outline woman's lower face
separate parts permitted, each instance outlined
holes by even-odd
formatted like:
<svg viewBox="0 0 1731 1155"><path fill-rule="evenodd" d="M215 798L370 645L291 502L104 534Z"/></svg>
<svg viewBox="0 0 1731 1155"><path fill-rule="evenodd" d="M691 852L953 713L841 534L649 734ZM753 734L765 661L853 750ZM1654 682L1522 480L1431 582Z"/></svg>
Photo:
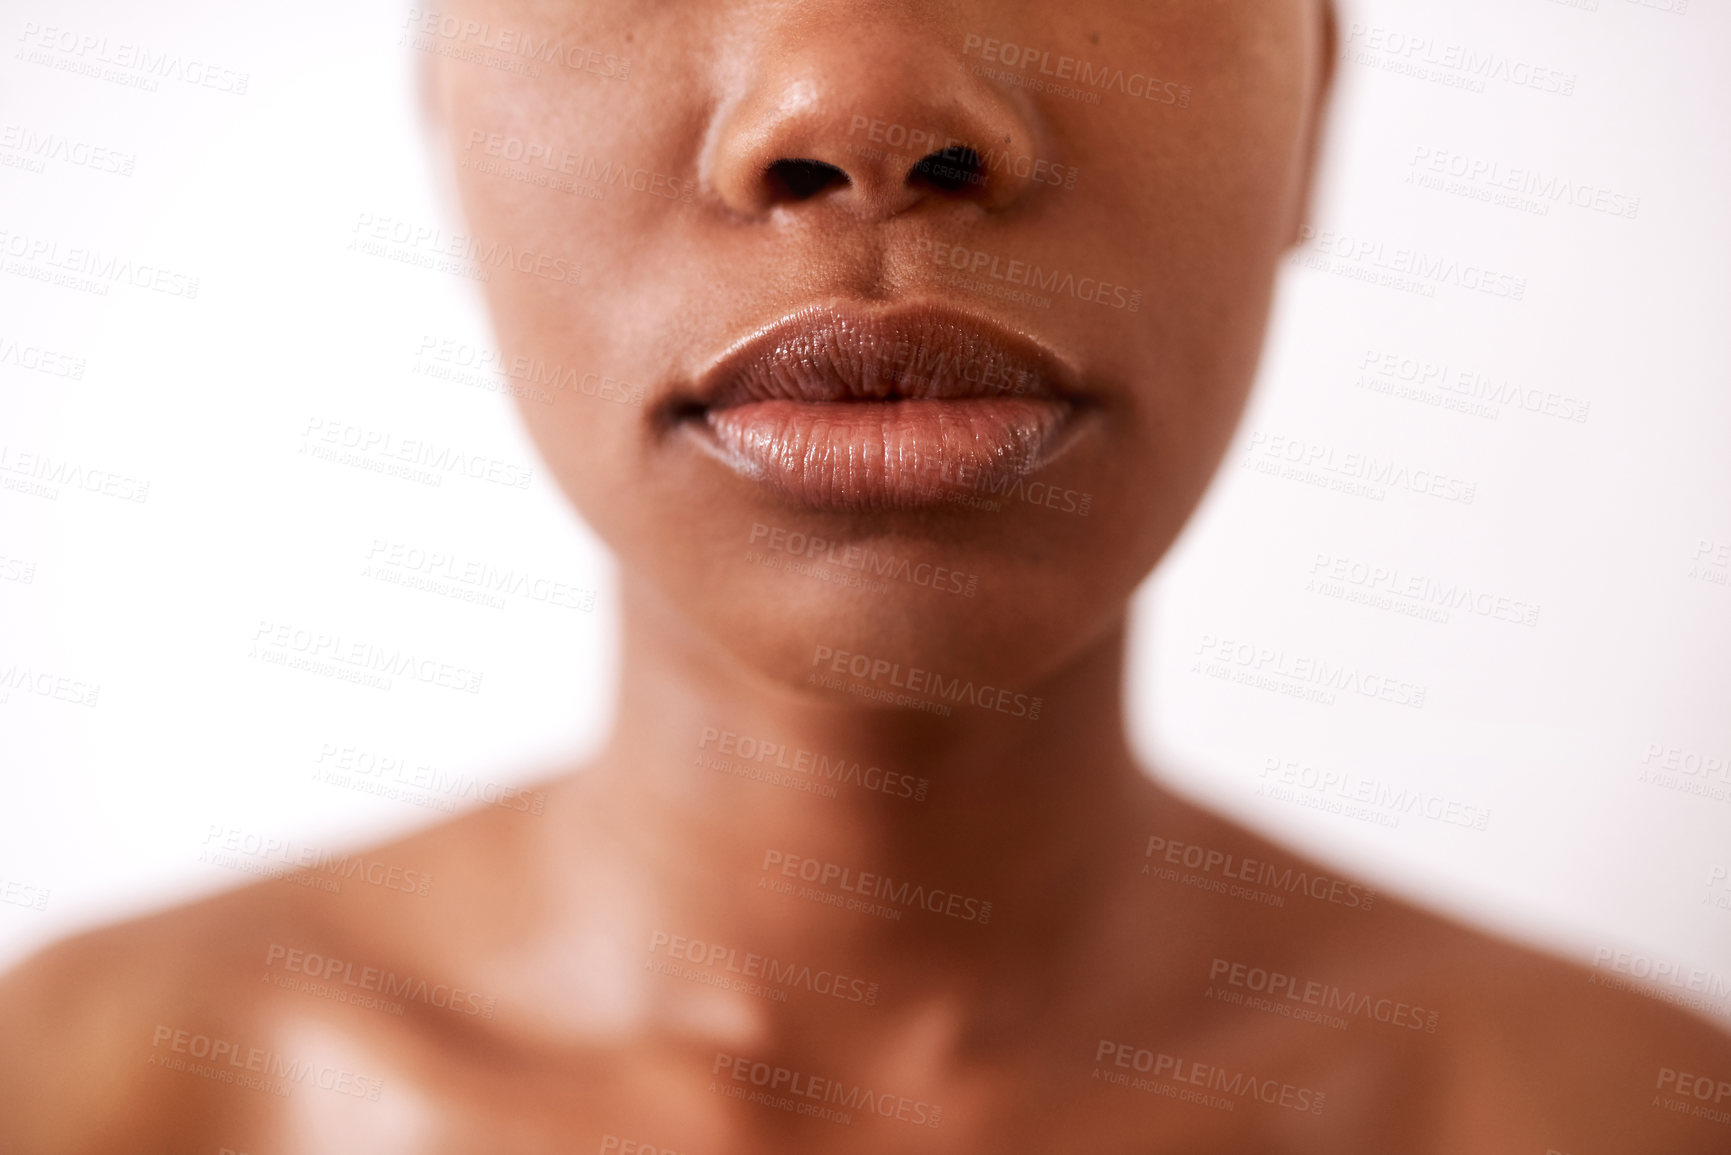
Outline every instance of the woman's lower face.
<svg viewBox="0 0 1731 1155"><path fill-rule="evenodd" d="M425 17L453 25L431 81L504 355L552 387L518 404L548 467L637 583L677 609L690 626L769 678L803 685L821 648L1011 684L1032 684L1098 637L1177 534L1211 477L1239 415L1257 360L1275 269L1301 214L1326 65L1325 14L1318 0L1149 0L1064 4L858 4L856 0L537 3L497 0Z"/></svg>

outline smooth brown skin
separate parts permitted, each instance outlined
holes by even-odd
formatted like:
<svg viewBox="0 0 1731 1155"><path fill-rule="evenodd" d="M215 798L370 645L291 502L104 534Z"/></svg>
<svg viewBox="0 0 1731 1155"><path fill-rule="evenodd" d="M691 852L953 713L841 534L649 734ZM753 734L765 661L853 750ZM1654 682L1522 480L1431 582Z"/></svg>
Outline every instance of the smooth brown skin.
<svg viewBox="0 0 1731 1155"><path fill-rule="evenodd" d="M1134 762L1124 742L1119 703L1127 599L1189 517L1231 435L1257 359L1275 267L1300 221L1332 53L1325 10L1313 0L1143 0L941 5L854 0L500 3L459 14L631 59L627 81L547 66L538 77L444 59L431 87L458 159L472 131L497 132L694 182L688 205L612 187L602 202L460 167L469 223L480 238L583 261L582 285L499 271L488 288L503 348L652 387L642 409L570 393L521 408L549 466L623 565L625 648L617 726L594 763L551 784L544 815L484 809L367 855L435 877L428 897L345 881L339 893L274 881L57 945L0 983L0 1151L37 1152L580 1152L614 1135L685 1155L772 1151L1514 1153L1725 1152L1731 1129L1653 1105L1660 1067L1731 1079L1731 1041L1656 1001L1595 986L1587 973L1380 897L1369 912L1297 897L1276 909L1141 875L1150 834L1288 865L1297 857L1160 790ZM1035 507L843 515L792 508L665 433L653 406L739 336L806 304L943 301L1033 335L1080 365L1100 407L1088 439L1042 478L1095 496L1086 519ZM805 683L819 644L1041 694L1038 722L962 707L950 718L867 703ZM710 1068L721 1051L942 1104L937 1130L864 1115L845 1127L716 1094ZM731 730L930 779L923 804L843 786L832 800L715 772L693 763L705 727ZM773 848L994 900L989 925L912 910L893 922L758 889ZM1261 965L1439 1012L1434 1035L1355 1018L1341 1031L1204 998L1215 957ZM851 590L741 560L757 521L981 575L973 600L893 581L887 594ZM782 1003L646 971L655 931L690 936L879 982L875 1008L796 990ZM1320 1116L1244 1100L1229 1113L1096 1081L1101 1038L1328 1092ZM856 113L1075 166L1073 190L993 175L958 192L908 182L911 158L853 151ZM282 1098L150 1065L163 1024L383 1079L377 1103L302 1084ZM407 1001L401 1018L265 982L273 944L448 983L497 1000L493 1019ZM940 284L920 240L966 245L1142 289L1135 314L1061 297L1046 310ZM1188 83L1188 109L1108 92L1094 105L973 75L969 33ZM849 179L800 198L765 175L788 158L824 159Z"/></svg>

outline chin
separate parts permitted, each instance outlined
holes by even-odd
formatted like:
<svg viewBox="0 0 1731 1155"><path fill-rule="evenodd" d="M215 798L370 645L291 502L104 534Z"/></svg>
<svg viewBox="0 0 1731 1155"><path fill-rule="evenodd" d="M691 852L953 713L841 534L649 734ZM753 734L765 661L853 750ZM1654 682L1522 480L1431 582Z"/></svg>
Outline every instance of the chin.
<svg viewBox="0 0 1731 1155"><path fill-rule="evenodd" d="M1037 582L1008 593L1000 582L992 591L940 590L902 580L847 575L868 585L845 589L841 572L828 579L784 572L761 584L739 590L731 613L711 602L697 628L734 659L773 684L820 700L878 703L894 708L894 695L906 696L908 709L921 709L920 701L942 702L953 681L1015 694L1038 695L1038 685L1114 618L1111 601L1072 599L1070 604L1099 606L1098 621L1079 613L1056 613Z"/></svg>

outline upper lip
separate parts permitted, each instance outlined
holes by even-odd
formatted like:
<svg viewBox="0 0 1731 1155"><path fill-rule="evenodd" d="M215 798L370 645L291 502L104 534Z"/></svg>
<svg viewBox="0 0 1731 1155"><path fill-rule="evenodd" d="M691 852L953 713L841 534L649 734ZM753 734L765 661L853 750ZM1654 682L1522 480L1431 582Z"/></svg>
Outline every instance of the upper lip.
<svg viewBox="0 0 1731 1155"><path fill-rule="evenodd" d="M691 388L668 400L677 416L762 401L853 402L912 400L960 400L1002 397L1079 403L1082 399L1077 373L1065 361L1033 339L963 313L935 306L907 307L882 312L819 305L792 313L734 343L696 376Z"/></svg>

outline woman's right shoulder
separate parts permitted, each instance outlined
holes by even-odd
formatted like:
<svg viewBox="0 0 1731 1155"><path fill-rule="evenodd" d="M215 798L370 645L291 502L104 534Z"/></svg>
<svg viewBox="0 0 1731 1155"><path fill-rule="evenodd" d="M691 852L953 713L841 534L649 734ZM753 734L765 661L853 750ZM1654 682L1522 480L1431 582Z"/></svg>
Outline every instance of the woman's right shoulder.
<svg viewBox="0 0 1731 1155"><path fill-rule="evenodd" d="M322 931L299 906L268 883L75 935L46 946L0 977L0 1150L8 1154L137 1152L186 1143L185 1120L201 1117L221 1131L223 1119L239 1113L256 1115L263 1102L244 1102L214 1077L198 1078L189 1041L270 1037L273 1000L259 982L260 963L245 965L259 934L316 942Z"/></svg>

